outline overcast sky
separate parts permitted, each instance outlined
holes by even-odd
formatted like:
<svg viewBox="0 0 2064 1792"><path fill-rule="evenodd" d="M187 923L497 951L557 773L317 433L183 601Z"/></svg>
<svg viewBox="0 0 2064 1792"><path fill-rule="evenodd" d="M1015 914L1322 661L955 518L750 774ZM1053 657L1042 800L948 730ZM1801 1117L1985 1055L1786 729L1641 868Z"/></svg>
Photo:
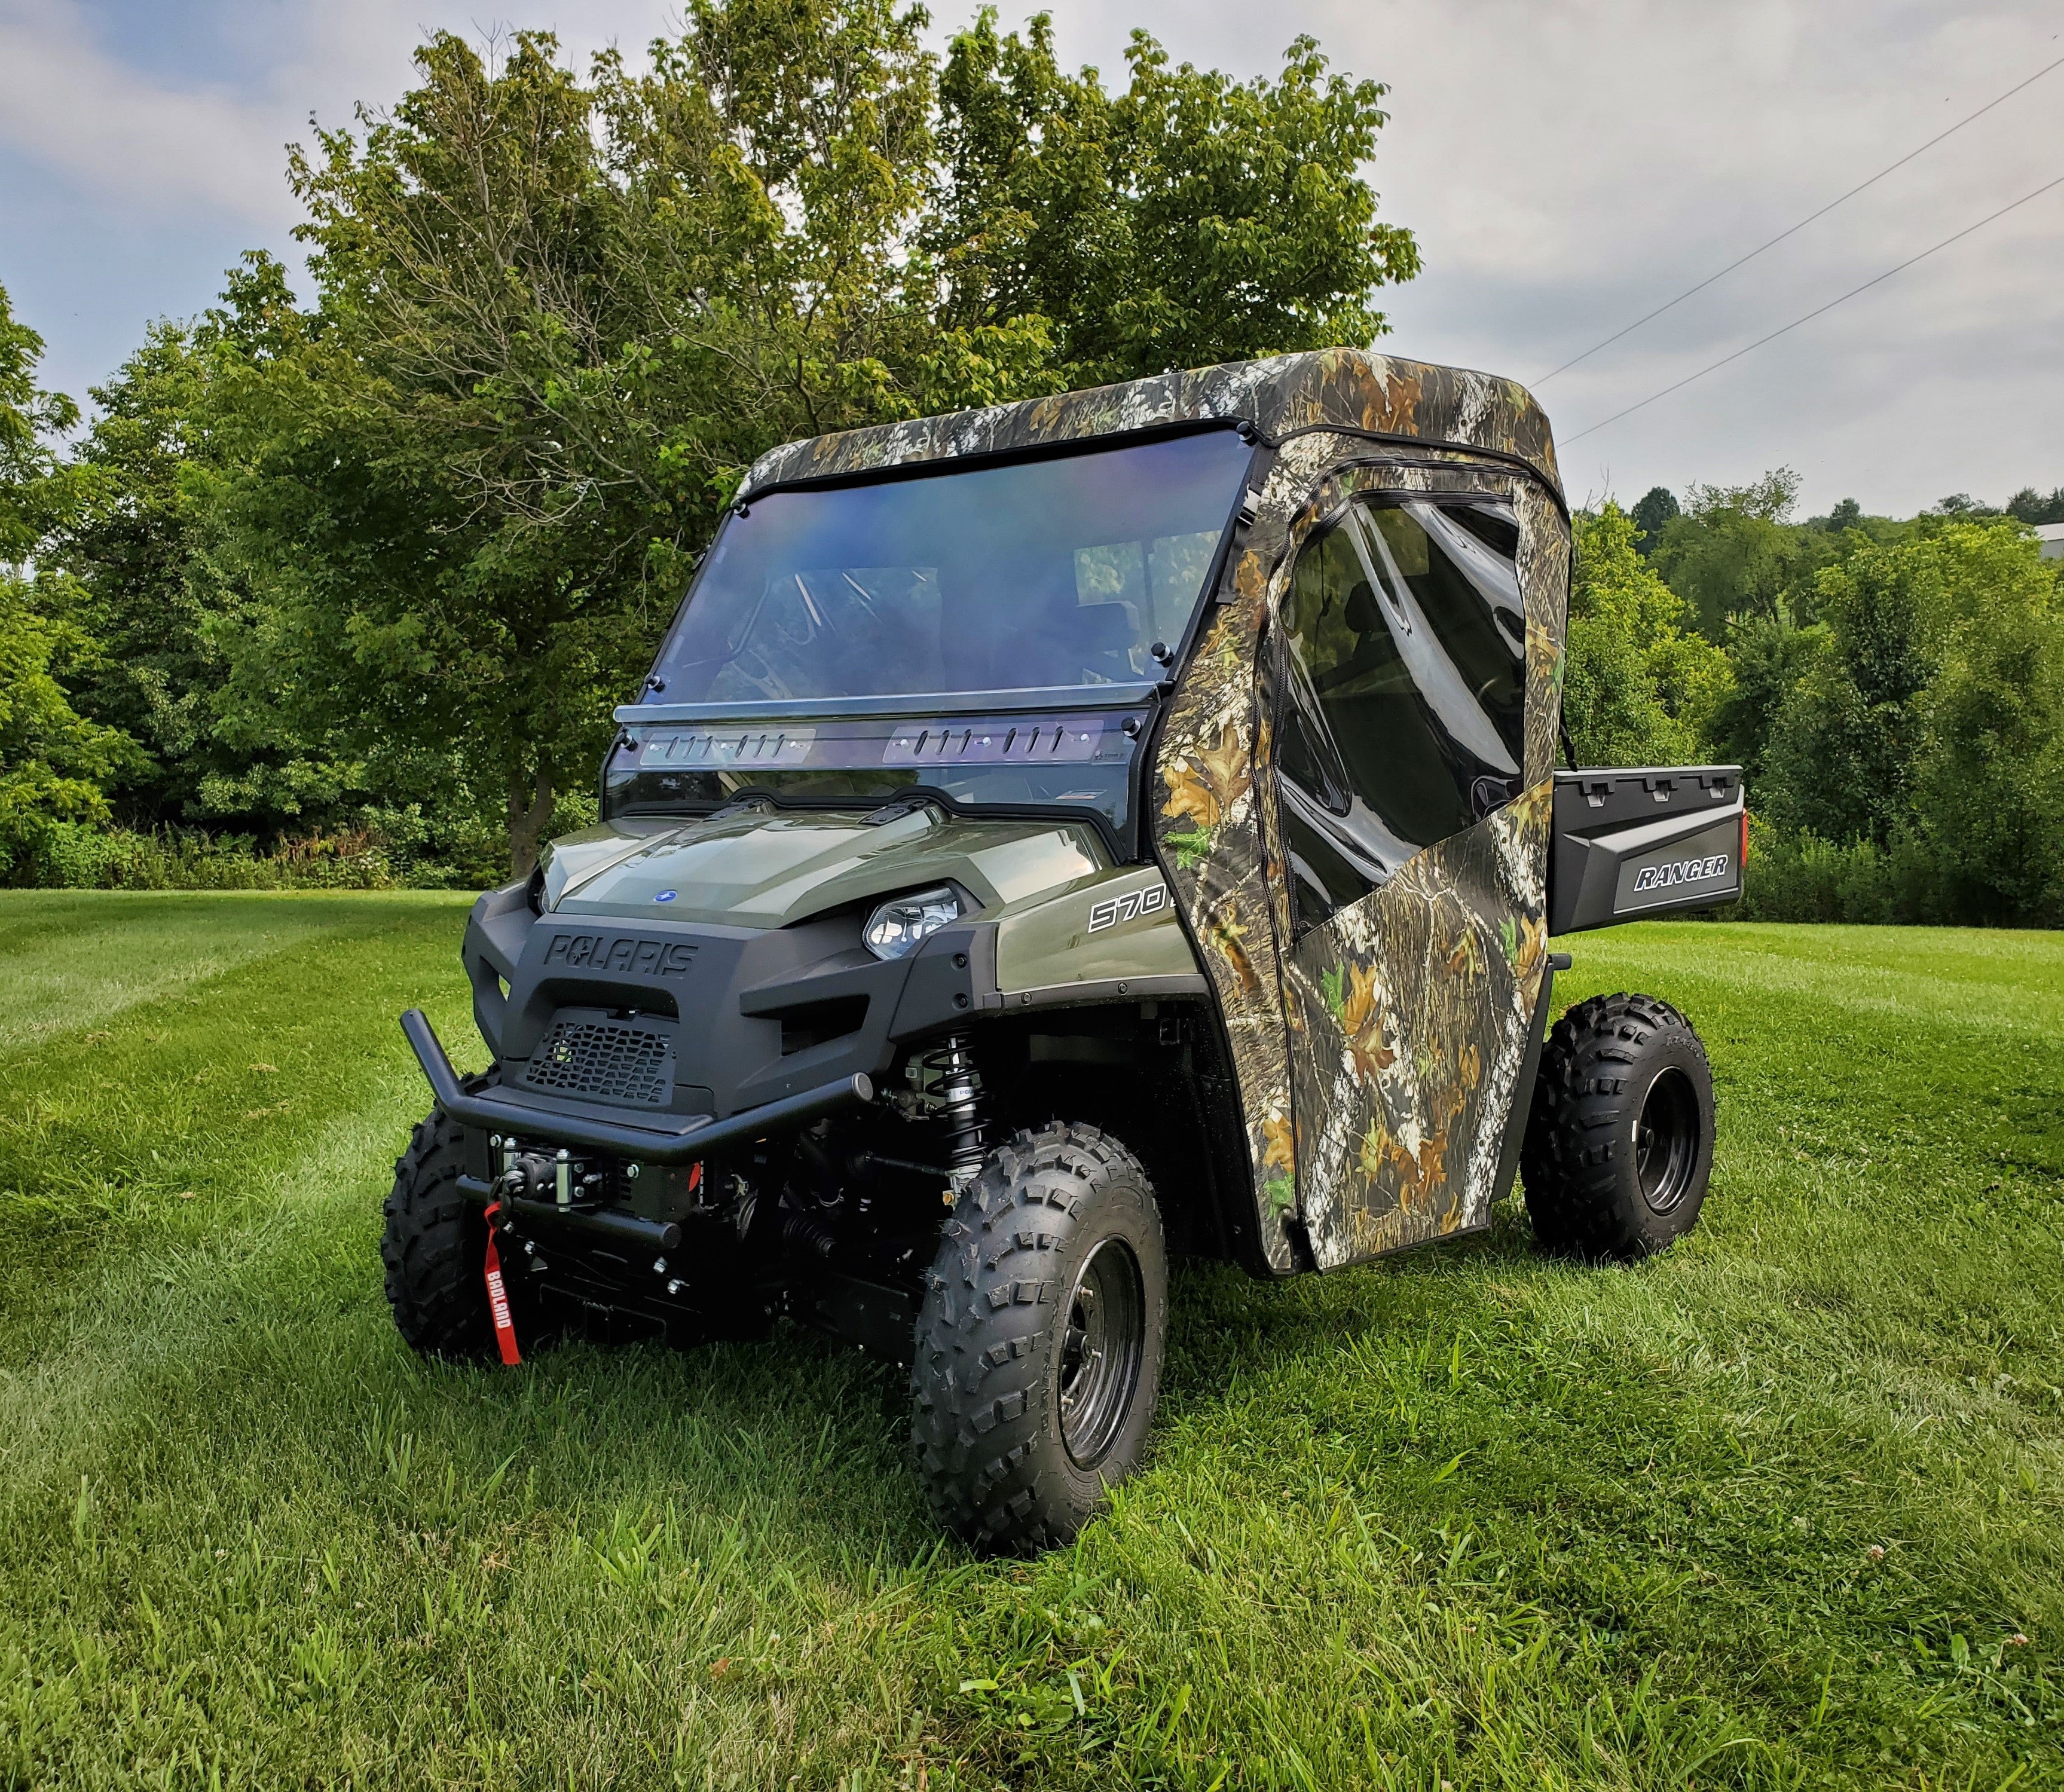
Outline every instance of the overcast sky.
<svg viewBox="0 0 2064 1792"><path fill-rule="evenodd" d="M1061 53L1121 80L1125 34L1135 22L1155 31L1175 56L1245 75L1272 71L1296 32L1315 34L1339 68L1388 83L1392 115L1372 172L1385 216L1417 232L1426 272L1388 298L1393 352L1490 368L1531 381L1871 175L2064 53L2064 2L1897 4L1891 0L1288 0L1264 8L1228 0L1137 0L1129 7L1055 0ZM1807 511L1853 494L1871 511L1908 513L1957 490L1999 501L2021 485L2064 485L2064 187L2059 187L1765 348L1579 441L1578 433L2064 175L2064 69L2058 70L1772 251L1538 390L1556 425L1571 497L1744 481L1780 464L1801 473ZM80 397L135 345L150 317L194 314L246 247L292 255L283 145L401 93L422 30L544 26L578 58L611 41L634 50L667 28L674 9L648 0L0 0L0 281L50 346L46 380ZM939 39L973 12L948 0L937 8Z"/></svg>

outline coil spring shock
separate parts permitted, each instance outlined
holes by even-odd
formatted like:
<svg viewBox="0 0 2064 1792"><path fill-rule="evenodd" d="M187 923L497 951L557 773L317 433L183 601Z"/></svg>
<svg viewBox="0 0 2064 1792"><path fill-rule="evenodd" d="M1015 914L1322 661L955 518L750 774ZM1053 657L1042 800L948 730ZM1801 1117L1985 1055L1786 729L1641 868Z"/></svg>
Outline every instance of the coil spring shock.
<svg viewBox="0 0 2064 1792"><path fill-rule="evenodd" d="M950 1195L956 1198L978 1175L985 1154L988 1128L982 1081L965 1037L953 1034L918 1058L918 1068L935 1104L935 1116L942 1126L946 1147Z"/></svg>

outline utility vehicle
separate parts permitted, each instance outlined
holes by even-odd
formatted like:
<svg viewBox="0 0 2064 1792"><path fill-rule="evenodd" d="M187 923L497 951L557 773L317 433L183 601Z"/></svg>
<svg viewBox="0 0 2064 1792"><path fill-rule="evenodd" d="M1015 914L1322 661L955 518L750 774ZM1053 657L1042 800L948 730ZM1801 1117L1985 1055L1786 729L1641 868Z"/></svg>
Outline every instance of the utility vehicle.
<svg viewBox="0 0 2064 1792"><path fill-rule="evenodd" d="M1738 895L1747 822L1736 767L1556 770L1570 532L1546 420L1521 387L1484 375L1344 350L1294 355L787 445L751 469L600 771L600 824L552 844L530 877L479 899L462 948L490 1069L462 1077L418 1010L402 1018L437 1101L397 1166L382 1252L397 1325L417 1350L506 1359L576 1323L688 1339L753 1335L785 1317L910 1364L916 1469L940 1519L978 1548L1014 1551L1065 1541L1141 1456L1162 1371L1171 1254L1226 1258L1265 1278L1332 1270L1483 1226L1520 1166L1538 1241L1596 1259L1659 1250L1696 1219L1713 1151L1712 1081L1693 1029L1661 1000L1627 994L1582 1003L1545 1035L1558 935Z"/></svg>

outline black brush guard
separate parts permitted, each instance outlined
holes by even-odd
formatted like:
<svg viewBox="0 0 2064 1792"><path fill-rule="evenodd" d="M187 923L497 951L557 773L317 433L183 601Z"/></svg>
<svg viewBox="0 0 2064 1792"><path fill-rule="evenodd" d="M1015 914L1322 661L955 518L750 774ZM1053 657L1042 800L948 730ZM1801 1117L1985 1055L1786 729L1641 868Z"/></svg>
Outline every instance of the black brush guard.
<svg viewBox="0 0 2064 1792"><path fill-rule="evenodd" d="M515 1134L659 1166L677 1166L701 1160L728 1147L750 1143L849 1105L871 1101L873 1087L868 1075L857 1072L816 1088L742 1110L724 1119L695 1116L685 1124L663 1128L637 1125L506 1099L492 1090L467 1093L425 1015L413 1008L401 1015L401 1026L429 1084L437 1108L456 1121L494 1133Z"/></svg>

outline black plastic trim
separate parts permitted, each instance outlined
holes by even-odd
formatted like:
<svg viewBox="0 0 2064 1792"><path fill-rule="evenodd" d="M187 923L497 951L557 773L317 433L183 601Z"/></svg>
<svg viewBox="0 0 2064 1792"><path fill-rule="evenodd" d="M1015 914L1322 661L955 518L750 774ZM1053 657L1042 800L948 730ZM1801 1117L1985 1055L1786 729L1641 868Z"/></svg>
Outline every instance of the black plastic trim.
<svg viewBox="0 0 2064 1792"><path fill-rule="evenodd" d="M984 1008L1014 1013L1019 1010L1122 1001L1208 997L1211 992L1209 981L1201 973L1178 973L1118 979L1096 980L1033 988L984 997Z"/></svg>
<svg viewBox="0 0 2064 1792"><path fill-rule="evenodd" d="M1140 707L1159 690L1161 680L1142 679L1103 685L1021 687L1015 690L743 702L632 704L619 706L612 713L619 723L639 726L691 723L791 721L800 724L829 719L881 719L916 721L933 715L1075 711L1102 711Z"/></svg>
<svg viewBox="0 0 2064 1792"><path fill-rule="evenodd" d="M1099 432L1079 437L1021 444L1010 448L931 454L841 473L776 481L740 489L726 513L748 507L767 495L781 492L849 488L911 477L941 477L970 466L994 467L1096 453L1111 445L1126 445L1219 430L1248 433L1257 441L1264 439L1259 427L1244 416L1219 415L1171 419L1132 429Z"/></svg>
<svg viewBox="0 0 2064 1792"><path fill-rule="evenodd" d="M1492 1201L1493 1206L1509 1196L1517 1178L1521 1153L1531 1111L1531 1104L1544 1049L1555 973L1570 968L1572 957L1564 952L1547 954L1528 1044L1514 1086Z"/></svg>
<svg viewBox="0 0 2064 1792"><path fill-rule="evenodd" d="M1741 835L1746 816L1746 793L1739 765L1594 767L1554 772L1547 886L1549 933L1559 936L1639 920L1705 911L1739 900L1744 888ZM1657 883L1647 892L1639 888L1641 877L1682 866L1687 853L1711 861L1695 884Z"/></svg>
<svg viewBox="0 0 2064 1792"><path fill-rule="evenodd" d="M880 799L847 795L800 798L758 785L742 786L720 804L707 809L681 806L626 806L614 812L622 817L704 819L734 803L764 800L775 807L802 812L849 812L867 807L908 800L932 803L956 817L973 819L1018 819L1080 823L1092 828L1119 865L1143 862L1135 845L1128 844L1103 809L1090 803L963 803L935 786L914 784L900 787ZM1135 803L1131 824L1135 834L1139 831L1140 819Z"/></svg>

